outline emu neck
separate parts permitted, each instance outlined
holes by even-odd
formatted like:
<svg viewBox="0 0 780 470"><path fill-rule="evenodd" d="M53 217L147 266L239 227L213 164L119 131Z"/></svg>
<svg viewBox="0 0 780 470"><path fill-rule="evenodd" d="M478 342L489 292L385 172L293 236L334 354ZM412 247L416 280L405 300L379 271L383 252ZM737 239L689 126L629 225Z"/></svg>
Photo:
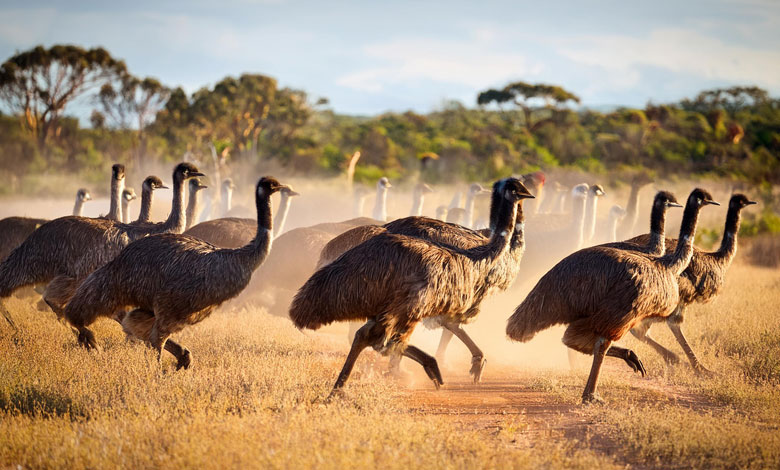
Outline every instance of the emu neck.
<svg viewBox="0 0 780 470"><path fill-rule="evenodd" d="M283 230L289 210L291 202L290 196L282 192L279 208L276 215L274 223L274 236L278 236Z"/></svg>
<svg viewBox="0 0 780 470"><path fill-rule="evenodd" d="M566 191L562 191L559 195L558 193L556 208L555 206L554 211L560 213L564 213L565 211L566 197L568 193Z"/></svg>
<svg viewBox="0 0 780 470"><path fill-rule="evenodd" d="M380 186L377 189L375 206L373 212L372 216L376 219L382 221L386 221L387 219L386 201L387 195L387 188Z"/></svg>
<svg viewBox="0 0 780 470"><path fill-rule="evenodd" d="M199 190L191 189L189 193L189 198L186 210L185 223L185 230L188 229L194 225L197 224L199 204Z"/></svg>
<svg viewBox="0 0 780 470"><path fill-rule="evenodd" d="M607 242L617 242L617 229L619 218L616 214L610 213L608 224L608 230L607 234L609 238Z"/></svg>
<svg viewBox="0 0 780 470"><path fill-rule="evenodd" d="M587 202L585 215L583 232L584 234L584 240L591 241L594 237L598 198L596 194L592 192L589 192Z"/></svg>
<svg viewBox="0 0 780 470"><path fill-rule="evenodd" d="M237 261L243 266L251 268L254 271L264 260L270 250L273 238L273 227L271 201L270 194L256 194L257 222L258 223L256 236L246 245L233 251Z"/></svg>
<svg viewBox="0 0 780 470"><path fill-rule="evenodd" d="M469 228L473 228L473 219L475 200L476 194L470 191L467 194L465 202L465 218L464 225Z"/></svg>
<svg viewBox="0 0 780 470"><path fill-rule="evenodd" d="M142 191L141 202L141 207L139 215L137 222L148 223L151 219L151 209L153 197L153 190L145 184Z"/></svg>
<svg viewBox="0 0 780 470"><path fill-rule="evenodd" d="M410 216L421 216L423 207L424 200L424 196L422 191L415 191L414 196L413 204L410 212Z"/></svg>
<svg viewBox="0 0 780 470"><path fill-rule="evenodd" d="M716 259L727 266L731 263L736 253L737 247L737 239L741 218L741 208L729 207L725 225L723 238L720 247L714 254Z"/></svg>
<svg viewBox="0 0 780 470"><path fill-rule="evenodd" d="M80 196L77 195L74 206L73 211L73 215L76 216L82 216L83 210L83 205L84 201L82 200Z"/></svg>
<svg viewBox="0 0 780 470"><path fill-rule="evenodd" d="M123 198L122 203L122 218L121 222L124 223L128 223L130 219L129 218L129 212L130 200L126 199Z"/></svg>
<svg viewBox="0 0 780 470"><path fill-rule="evenodd" d="M666 211L667 209L663 203L661 204L654 204L651 212L650 231L650 235L647 247L648 253L658 256L665 254L665 223Z"/></svg>
<svg viewBox="0 0 780 470"><path fill-rule="evenodd" d="M677 246L674 252L665 255L659 258L659 262L676 276L678 276L686 269L690 262L693 254L693 241L698 220L700 208L699 206L688 203L685 208Z"/></svg>
<svg viewBox="0 0 780 470"><path fill-rule="evenodd" d="M186 181L179 175L174 175L172 209L165 223L163 224L161 232L178 233L182 233L184 230L186 216L183 203L184 195L184 186Z"/></svg>
<svg viewBox="0 0 780 470"><path fill-rule="evenodd" d="M222 192L221 207L222 212L222 216L226 216L232 207L232 189L228 188L224 188Z"/></svg>
<svg viewBox="0 0 780 470"><path fill-rule="evenodd" d="M353 211L354 217L362 217L363 215L366 197L362 195L358 196L357 195L354 198Z"/></svg>
<svg viewBox="0 0 780 470"><path fill-rule="evenodd" d="M112 178L111 185L111 190L110 209L107 218L111 220L120 221L120 210L121 200L122 193L124 189L124 179L118 179Z"/></svg>
<svg viewBox="0 0 780 470"><path fill-rule="evenodd" d="M495 229L492 231L490 241L485 245L468 250L472 253L474 261L483 263L484 267L489 268L502 256L509 247L514 235L518 208L518 204L507 200L502 197L501 207L498 213Z"/></svg>

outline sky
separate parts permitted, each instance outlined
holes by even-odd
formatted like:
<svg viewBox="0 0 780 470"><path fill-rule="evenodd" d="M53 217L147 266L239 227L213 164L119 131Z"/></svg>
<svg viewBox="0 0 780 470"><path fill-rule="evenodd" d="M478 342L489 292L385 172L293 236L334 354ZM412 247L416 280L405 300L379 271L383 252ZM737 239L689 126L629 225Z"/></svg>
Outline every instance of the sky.
<svg viewBox="0 0 780 470"><path fill-rule="evenodd" d="M692 97L704 89L740 84L758 85L780 96L780 0L724 1L720 0L626 1L537 0L533 1L370 1L224 0L219 2L189 1L4 1L0 2L0 55L4 59L39 44L71 43L86 47L101 46L125 61L134 75L156 77L167 85L192 92L232 74L259 73L275 77L280 85L304 90L314 99L326 96L335 112L366 115L409 110L425 113L442 107L447 100L456 100L473 107L479 91L518 80L559 85L579 95L584 106L641 106Z"/></svg>

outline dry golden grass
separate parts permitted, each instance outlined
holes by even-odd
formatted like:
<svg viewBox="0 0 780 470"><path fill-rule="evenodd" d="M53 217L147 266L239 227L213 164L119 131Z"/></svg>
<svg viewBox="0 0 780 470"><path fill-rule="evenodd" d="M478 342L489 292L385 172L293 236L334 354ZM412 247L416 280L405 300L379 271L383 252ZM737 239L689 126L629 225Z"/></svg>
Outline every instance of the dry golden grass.
<svg viewBox="0 0 780 470"><path fill-rule="evenodd" d="M627 465L663 468L778 468L780 458L780 272L738 264L732 268L723 295L708 305L691 307L684 328L704 364L718 374L711 378L697 378L685 364L668 369L653 351L628 337L624 342L640 354L651 374L644 380L616 361L607 363L600 389L608 405L581 408L578 403L588 361L572 374L564 368L517 371L534 356L490 357L483 388L474 387L473 398L490 403L490 381L501 380L542 400L536 421L518 411L530 405L515 397L502 405L514 415L495 415L487 425L478 411L453 417L413 403L417 395L428 394L431 402L460 399L451 391L430 392L430 384L420 380L417 389L408 389L381 376L386 362L367 350L342 398L323 403L348 350L341 334L301 334L286 320L231 303L205 321L175 336L193 352L193 369L175 373L173 359L164 355L162 365L142 343L126 342L118 325L105 319L94 328L104 351L98 355L79 348L69 327L55 321L53 314L36 312L29 298L6 301L20 329L16 332L1 324L0 330L0 468L230 468L366 468L621 468ZM663 325L656 325L653 336L676 351L680 351ZM536 432L540 422L559 431ZM450 370L468 370L467 365L458 360ZM506 319L511 310L490 313ZM504 338L503 330L496 326L495 337ZM412 364L404 367L420 376Z"/></svg>

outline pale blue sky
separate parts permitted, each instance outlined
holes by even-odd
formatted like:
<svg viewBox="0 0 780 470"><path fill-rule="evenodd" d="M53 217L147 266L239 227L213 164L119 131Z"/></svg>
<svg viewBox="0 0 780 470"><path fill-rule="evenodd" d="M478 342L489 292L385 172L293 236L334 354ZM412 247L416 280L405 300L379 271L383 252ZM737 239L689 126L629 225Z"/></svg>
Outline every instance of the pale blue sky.
<svg viewBox="0 0 780 470"><path fill-rule="evenodd" d="M581 96L585 105L643 105L649 100L667 102L694 95L701 89L732 84L757 84L780 96L780 1L601 1L401 1L389 3L362 1L230 0L213 4L201 1L136 1L118 5L107 2L52 1L48 2L4 0L0 6L0 55L3 59L37 44L73 43L85 46L105 46L115 56L124 59L135 75L156 77L170 86L180 85L190 92L228 76L248 72L273 75L281 85L304 89L314 97L327 96L336 112L366 114L413 109L422 113L437 108L446 99L458 99L471 107L479 90L503 85L512 79L559 84Z"/></svg>

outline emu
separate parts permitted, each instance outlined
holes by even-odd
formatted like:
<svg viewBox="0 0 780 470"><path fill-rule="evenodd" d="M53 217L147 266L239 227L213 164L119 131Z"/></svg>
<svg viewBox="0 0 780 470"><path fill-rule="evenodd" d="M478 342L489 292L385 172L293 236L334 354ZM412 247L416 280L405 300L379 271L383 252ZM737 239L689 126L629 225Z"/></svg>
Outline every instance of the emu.
<svg viewBox="0 0 780 470"><path fill-rule="evenodd" d="M63 310L78 286L91 272L113 259L119 252L133 241L155 233L182 232L184 225L184 210L182 204L185 180L202 175L193 164L181 163L173 171L174 191L172 209L167 221L163 223L124 224L106 219L93 219L69 216L50 221L36 230L0 264L0 308L5 309L1 300L20 288L31 284L48 283L43 295L45 301L60 318L63 314Z"/></svg>
<svg viewBox="0 0 780 470"><path fill-rule="evenodd" d="M730 198L722 241L718 251L707 252L694 248L692 260L679 279L679 303L673 314L666 319L666 323L685 353L692 367L697 373L706 374L710 373L699 361L681 329L686 308L694 302L707 303L719 294L725 280L725 275L736 253L741 211L746 207L755 203L742 194L735 194ZM651 346L669 363L674 364L679 362L677 355L665 348L650 337L649 330L653 324L664 319L658 318L648 318L631 329L631 333L640 340ZM676 249L677 240L665 239L665 249L670 253ZM641 235L629 241L640 244L648 241L648 235ZM660 249L663 253L663 244Z"/></svg>
<svg viewBox="0 0 780 470"><path fill-rule="evenodd" d="M633 351L612 344L638 323L649 317L670 317L679 302L678 278L689 264L693 254L693 240L700 210L704 206L710 204L718 205L708 192L697 188L690 194L685 207L680 234L680 242L672 254L657 256L602 246L583 249L566 257L543 276L508 320L507 335L513 340L527 342L538 332L556 324L568 324L562 341L570 348L594 356L591 371L582 396L583 403L602 401L595 391L604 356L620 357L635 371L645 374L645 367Z"/></svg>
<svg viewBox="0 0 780 470"><path fill-rule="evenodd" d="M488 242L466 249L393 233L382 233L351 249L331 263L314 273L296 294L290 309L290 318L298 328L315 329L335 321L368 320L356 333L350 352L334 386L334 392L344 386L359 355L369 345L384 353L395 351L420 363L437 388L443 383L436 359L407 343L414 328L424 318L442 316L462 320L478 312L479 305L490 289L486 279L510 246L518 206L524 198L534 198L517 178L509 178L496 183L496 191L502 195L495 229Z"/></svg>
<svg viewBox="0 0 780 470"><path fill-rule="evenodd" d="M87 327L101 316L110 316L120 308L135 308L120 320L125 332L148 343L157 351L159 360L163 347L177 358L177 369L188 368L191 363L191 352L168 338L173 334L208 317L218 305L236 296L247 286L253 272L265 259L271 247L273 237L270 195L286 187L271 177L262 177L257 184L255 194L257 214L257 235L248 245L234 249L221 249L193 237L179 234L160 234L147 237L130 244L119 256L93 273L82 283L65 310L66 319L79 331L78 342L89 349L98 349L94 334Z"/></svg>

